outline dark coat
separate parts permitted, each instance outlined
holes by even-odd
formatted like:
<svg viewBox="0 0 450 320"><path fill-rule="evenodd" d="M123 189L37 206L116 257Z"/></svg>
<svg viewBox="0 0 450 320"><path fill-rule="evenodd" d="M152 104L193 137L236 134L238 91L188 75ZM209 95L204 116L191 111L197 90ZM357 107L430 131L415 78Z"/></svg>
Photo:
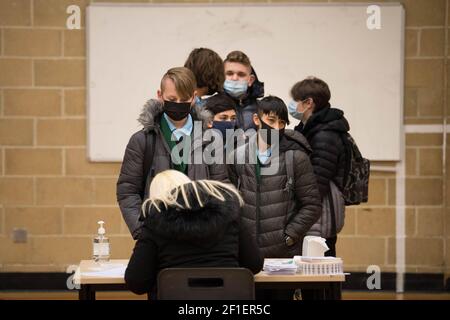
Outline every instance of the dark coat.
<svg viewBox="0 0 450 320"><path fill-rule="evenodd" d="M348 132L350 128L347 120L345 119L343 111L333 108L328 107L312 115L304 126L301 122L295 129L304 135L308 141L312 149L312 153L310 158L318 181L320 191L322 198L329 192L329 181L332 180L339 189L343 190L343 185L345 165L345 148L341 136L344 133Z"/></svg>
<svg viewBox="0 0 450 320"><path fill-rule="evenodd" d="M246 231L239 227L239 205L236 197L223 192L226 198L223 202L213 197L205 198L200 194L203 199L207 199L204 208L197 207L190 210L181 210L173 208L159 212L153 207L146 219L142 229L142 234L137 242L125 273L125 280L129 289L135 293L140 294L150 292L156 284L157 275L160 270L170 267L245 267L256 273L262 269L263 260L258 251L256 244Z"/></svg>
<svg viewBox="0 0 450 320"><path fill-rule="evenodd" d="M242 221L256 239L264 258L275 258L290 257L301 254L302 239L311 226L319 219L322 209L320 197L315 176L308 155L312 151L304 136L292 130L286 130L284 136L280 142L279 163L278 171L271 175L261 175L259 184L256 173L256 165L250 163L247 158L245 164L230 165L230 178L238 187L242 194L245 203L242 215ZM293 193L288 191L287 184L287 176L285 154L286 150L293 150L294 161L293 166L295 177L295 182ZM286 234L294 239L296 244L289 247L284 243ZM256 142L256 134L248 144Z"/></svg>
<svg viewBox="0 0 450 320"><path fill-rule="evenodd" d="M161 131L159 123L163 112L163 104L156 100L149 100L144 107L138 121L143 125L143 129L132 135L126 148L117 185L116 195L124 219L134 239L138 238L142 221L138 220L141 214L141 206L143 202L141 197L143 182L146 178L145 197L147 199L149 187L154 176L158 173L173 168L170 149ZM196 148L204 148L205 144L197 139L193 138L191 152L191 163L187 167L187 174L191 180L208 179L217 180L225 182L229 182L225 165L216 164L208 165L204 163L198 164L194 164L193 157ZM143 166L146 144L146 134L151 134L156 135L152 165L150 169L148 177L143 177L144 165ZM203 128L206 128L206 123L213 117L207 110L195 108L191 113L194 121L193 133L195 131L198 123L196 120L202 122Z"/></svg>

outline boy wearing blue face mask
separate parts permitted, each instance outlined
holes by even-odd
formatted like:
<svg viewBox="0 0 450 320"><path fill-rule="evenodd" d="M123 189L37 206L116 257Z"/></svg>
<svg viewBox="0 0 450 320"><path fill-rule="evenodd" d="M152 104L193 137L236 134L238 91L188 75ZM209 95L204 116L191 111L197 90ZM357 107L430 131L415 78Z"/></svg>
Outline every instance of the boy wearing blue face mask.
<svg viewBox="0 0 450 320"><path fill-rule="evenodd" d="M225 93L232 98L236 105L237 117L237 127L243 129L244 131L251 128L257 130L256 126L253 121L253 115L256 111L256 100L264 95L264 84L258 80L256 73L251 65L250 60L246 54L240 51L233 51L228 54L224 62L225 77L224 88Z"/></svg>
<svg viewBox="0 0 450 320"><path fill-rule="evenodd" d="M289 110L290 114L302 122L294 129L305 136L313 151L310 157L318 183L321 199L324 204L333 203L329 210L324 210L321 217L308 233L308 235L320 236L326 239L326 244L331 249L324 254L327 256L336 256L337 235L342 228L345 215L345 207L334 202L333 196L336 192L336 188L332 188L333 184L340 190L344 189L345 171L347 161L345 145L342 138L350 129L349 124L342 110L330 106L331 93L328 84L324 81L315 77L309 77L294 84L291 90L292 101ZM335 284L324 293L328 299L341 299L340 284ZM314 293L307 290L302 290L302 299L310 299L314 298Z"/></svg>
<svg viewBox="0 0 450 320"><path fill-rule="evenodd" d="M207 99L205 105L205 109L209 111L213 114L213 121L209 125L209 127L219 130L224 138L225 139L227 129L235 129L236 123L236 108L233 100L224 93L219 93Z"/></svg>
<svg viewBox="0 0 450 320"><path fill-rule="evenodd" d="M203 136L195 137L194 132L206 129L212 118L211 113L204 109L193 107L194 94L196 87L195 77L190 69L182 67L176 67L168 70L161 80L160 88L157 93L159 99L150 99L143 108L138 120L143 125L143 129L132 135L126 148L117 185L117 198L124 219L134 239L138 239L143 222L139 220L143 201L149 197L149 187L154 176L160 172L170 169L174 169L185 174L192 180L207 179L228 182L227 167L223 164L216 164L196 163L194 156L196 149L206 147L201 141ZM176 151L181 149L185 154ZM173 157L178 154L179 158Z"/></svg>

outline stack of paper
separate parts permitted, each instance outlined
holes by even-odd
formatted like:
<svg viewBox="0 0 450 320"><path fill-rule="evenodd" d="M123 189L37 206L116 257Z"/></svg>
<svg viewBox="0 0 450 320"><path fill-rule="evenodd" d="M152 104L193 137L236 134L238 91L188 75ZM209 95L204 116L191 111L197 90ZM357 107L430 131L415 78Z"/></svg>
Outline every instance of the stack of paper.
<svg viewBox="0 0 450 320"><path fill-rule="evenodd" d="M123 278L127 267L126 265L116 264L108 264L110 265L105 264L96 268L94 267L89 269L89 270L82 272L83 277L84 276L91 277L104 277L119 278Z"/></svg>
<svg viewBox="0 0 450 320"><path fill-rule="evenodd" d="M297 265L295 264L293 259L265 259L264 261L264 265L263 270L269 274L296 274L297 270Z"/></svg>

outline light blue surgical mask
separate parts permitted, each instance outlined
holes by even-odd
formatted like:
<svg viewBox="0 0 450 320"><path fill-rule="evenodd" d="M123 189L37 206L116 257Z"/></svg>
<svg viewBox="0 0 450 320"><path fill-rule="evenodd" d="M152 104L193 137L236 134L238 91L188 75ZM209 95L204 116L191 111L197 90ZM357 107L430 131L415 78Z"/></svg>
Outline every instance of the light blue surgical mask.
<svg viewBox="0 0 450 320"><path fill-rule="evenodd" d="M230 95L235 98L239 98L243 96L243 95L247 93L248 86L248 82L247 81L229 80L225 80L224 85L224 90Z"/></svg>
<svg viewBox="0 0 450 320"><path fill-rule="evenodd" d="M288 105L288 110L290 115L296 119L301 120L302 122L304 114L305 113L297 111L298 102L291 100Z"/></svg>
<svg viewBox="0 0 450 320"><path fill-rule="evenodd" d="M199 107L203 107L205 105L206 101L206 99L202 99L201 97L196 96L195 99L195 105Z"/></svg>

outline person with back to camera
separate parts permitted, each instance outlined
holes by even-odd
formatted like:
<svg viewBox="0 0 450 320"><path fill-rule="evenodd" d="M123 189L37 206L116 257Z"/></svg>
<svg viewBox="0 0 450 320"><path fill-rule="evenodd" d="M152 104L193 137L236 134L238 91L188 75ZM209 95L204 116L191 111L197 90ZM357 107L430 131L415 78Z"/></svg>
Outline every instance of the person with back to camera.
<svg viewBox="0 0 450 320"><path fill-rule="evenodd" d="M240 208L243 204L242 198L233 185L211 180L201 180L193 181L181 172L174 170L167 170L158 174L153 178L150 188L150 197L142 204L142 211L144 219L141 236L137 241L125 273L125 281L129 289L136 294L150 293L151 298L156 296L156 280L159 271L165 268L175 267L188 268L206 267L210 268L219 267L242 267L247 268L255 274L261 270L263 262L255 242L243 228L240 224Z"/></svg>
<svg viewBox="0 0 450 320"><path fill-rule="evenodd" d="M192 50L183 66L189 69L194 73L197 83L195 103L196 105L201 107L205 104L209 97L215 95L216 93L223 92L223 85L225 78L223 60L215 51L207 48L197 48Z"/></svg>

